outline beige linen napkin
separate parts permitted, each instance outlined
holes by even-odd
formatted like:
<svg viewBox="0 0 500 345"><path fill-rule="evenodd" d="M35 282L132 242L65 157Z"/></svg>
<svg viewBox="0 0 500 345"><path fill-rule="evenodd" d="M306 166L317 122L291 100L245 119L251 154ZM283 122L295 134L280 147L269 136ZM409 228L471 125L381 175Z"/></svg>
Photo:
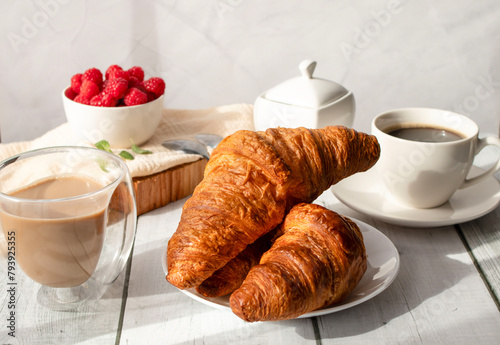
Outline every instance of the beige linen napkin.
<svg viewBox="0 0 500 345"><path fill-rule="evenodd" d="M199 155L182 153L166 149L161 144L164 140L171 139L192 137L199 133L211 133L226 136L231 134L240 129L253 129L253 106L246 104L236 104L216 107L208 109L184 110L164 109L162 119L156 132L141 148L154 152L147 155L135 154L130 150L126 150L134 155L135 159L125 161L130 171L132 177L148 176L182 164L193 162L199 159ZM0 160L26 151L45 147L67 145L74 145L72 129L67 122L32 141L27 141L4 144L0 144ZM78 145L85 146L94 146L89 142L79 142ZM121 150L113 150L117 153Z"/></svg>

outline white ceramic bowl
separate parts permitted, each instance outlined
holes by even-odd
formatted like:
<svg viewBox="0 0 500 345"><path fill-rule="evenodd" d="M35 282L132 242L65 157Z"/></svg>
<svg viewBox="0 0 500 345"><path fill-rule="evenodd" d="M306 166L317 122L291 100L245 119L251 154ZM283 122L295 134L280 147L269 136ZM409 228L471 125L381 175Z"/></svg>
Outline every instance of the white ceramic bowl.
<svg viewBox="0 0 500 345"><path fill-rule="evenodd" d="M111 107L100 107L81 104L69 99L63 90L62 95L64 108L67 120L77 137L76 140L94 143L104 139L108 141L112 148L130 148L132 144L140 145L144 143L153 136L161 120L163 107L163 95L157 99L141 105L135 106Z"/></svg>

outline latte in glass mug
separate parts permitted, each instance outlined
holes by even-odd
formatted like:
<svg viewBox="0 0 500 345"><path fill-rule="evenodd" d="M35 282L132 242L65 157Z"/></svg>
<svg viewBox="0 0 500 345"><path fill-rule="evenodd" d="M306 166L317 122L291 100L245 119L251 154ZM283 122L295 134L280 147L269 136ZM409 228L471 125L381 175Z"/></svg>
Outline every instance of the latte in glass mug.
<svg viewBox="0 0 500 345"><path fill-rule="evenodd" d="M95 208L83 207L75 202L70 205L59 205L52 207L47 207L43 218L33 215L26 206L26 212L21 211L14 215L2 210L1 215L2 229L15 235L16 245L16 261L25 273L35 281L43 285L54 287L71 287L79 285L88 280L96 268L102 248L106 223L107 207L103 207L96 204ZM8 195L29 200L39 200L68 198L93 192L104 186L93 180L76 175L70 175L38 181Z"/></svg>

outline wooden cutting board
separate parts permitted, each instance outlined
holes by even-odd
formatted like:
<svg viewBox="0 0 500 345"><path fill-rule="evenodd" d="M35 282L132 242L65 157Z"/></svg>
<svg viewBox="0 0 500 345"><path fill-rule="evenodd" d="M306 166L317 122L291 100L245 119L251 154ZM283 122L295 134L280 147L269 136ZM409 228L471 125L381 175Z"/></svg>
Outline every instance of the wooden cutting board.
<svg viewBox="0 0 500 345"><path fill-rule="evenodd" d="M152 175L133 178L133 182L135 191L137 207L137 214L140 215L155 209L166 205L171 202L179 200L191 194L196 186L200 183L203 178L203 174L207 160L203 158L197 161L180 165Z"/></svg>

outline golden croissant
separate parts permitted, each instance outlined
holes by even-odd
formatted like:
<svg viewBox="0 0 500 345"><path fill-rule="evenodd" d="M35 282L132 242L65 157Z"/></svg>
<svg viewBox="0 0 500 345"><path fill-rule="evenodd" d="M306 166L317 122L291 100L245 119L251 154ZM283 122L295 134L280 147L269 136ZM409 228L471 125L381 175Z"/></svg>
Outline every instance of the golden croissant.
<svg viewBox="0 0 500 345"><path fill-rule="evenodd" d="M233 259L221 268L213 273L211 276L195 288L197 292L206 297L220 297L231 293L240 287L251 268L259 263L261 257L271 246L276 235L277 231L273 230L262 236L253 243L249 245Z"/></svg>
<svg viewBox="0 0 500 345"><path fill-rule="evenodd" d="M310 204L299 204L294 207L285 218L282 228L282 234L262 257L259 264L251 269L240 288L233 292L230 297L230 305L233 312L242 319L249 322L279 320L294 318L317 309L341 302L350 294L362 278L367 266L366 252L362 234L357 225L349 219L318 205Z"/></svg>
<svg viewBox="0 0 500 345"><path fill-rule="evenodd" d="M312 202L324 191L337 182L357 172L365 171L372 167L379 158L380 150L377 139L373 136L340 126L333 126L320 129L298 129L276 128L261 132L243 130L225 138L212 153L204 172L204 178L184 205L179 226L167 244L167 280L176 287L183 289L196 287L245 249L250 244L280 224L288 210L300 202Z"/></svg>

